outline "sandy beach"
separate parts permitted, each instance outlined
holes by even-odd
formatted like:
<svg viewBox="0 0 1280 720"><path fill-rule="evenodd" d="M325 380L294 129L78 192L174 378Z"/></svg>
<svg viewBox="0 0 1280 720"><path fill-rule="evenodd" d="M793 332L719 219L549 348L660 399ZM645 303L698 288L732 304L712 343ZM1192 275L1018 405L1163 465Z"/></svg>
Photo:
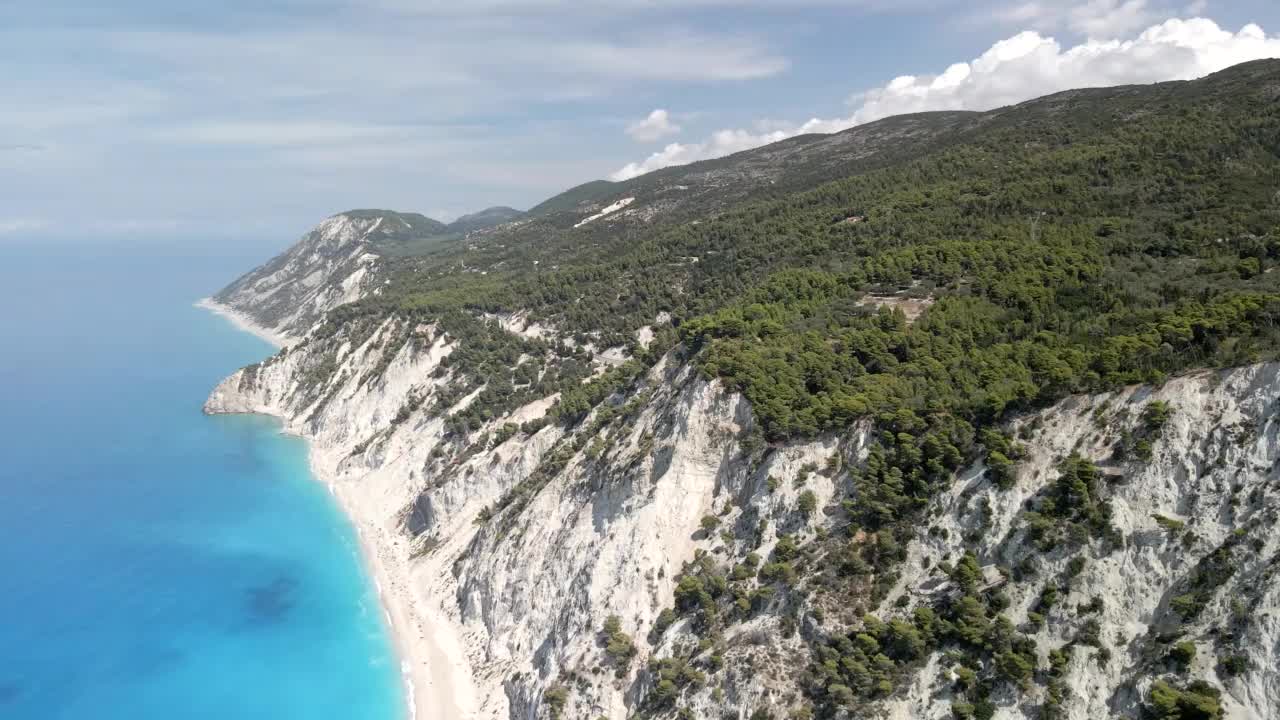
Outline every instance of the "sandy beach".
<svg viewBox="0 0 1280 720"><path fill-rule="evenodd" d="M405 686L407 708L410 720L460 720L466 716L459 706L452 670L454 665L439 640L454 637L413 589L407 542L383 526L381 520L364 509L357 486L328 478L319 452L312 444L311 463L313 476L327 484L340 506L356 528L367 567L373 577L401 663Z"/></svg>
<svg viewBox="0 0 1280 720"><path fill-rule="evenodd" d="M385 526L374 504L361 497L359 485L337 479L329 469L338 465L312 442L308 442L312 476L325 484L357 532L365 565L374 581L400 664L404 684L405 704L410 720L462 720L470 715L459 702L466 699L456 684L451 657L461 658L461 648L447 643L456 637L448 622L431 609L424 598L412 589L408 542ZM195 305L224 317L242 331L249 332L279 348L295 343L296 339L260 326L246 315L206 297Z"/></svg>
<svg viewBox="0 0 1280 720"><path fill-rule="evenodd" d="M228 320L238 329L254 335L278 348L282 348L296 343L298 339L263 327L255 323L246 315L237 311L210 298L204 298L195 303L195 307L207 310Z"/></svg>

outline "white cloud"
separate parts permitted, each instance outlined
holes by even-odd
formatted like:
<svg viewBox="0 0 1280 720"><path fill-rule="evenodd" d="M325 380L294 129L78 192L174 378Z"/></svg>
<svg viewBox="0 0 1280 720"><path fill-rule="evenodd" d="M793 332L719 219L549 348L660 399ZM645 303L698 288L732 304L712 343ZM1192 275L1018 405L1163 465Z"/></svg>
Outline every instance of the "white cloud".
<svg viewBox="0 0 1280 720"><path fill-rule="evenodd" d="M337 92L369 96L427 90L441 93L440 101L452 96L487 97L496 90L520 96L559 86L567 78L610 84L627 80L693 82L752 79L774 76L788 68L788 61L756 38L718 33L655 30L635 36L576 33L571 28L519 25L492 20L475 27L461 20L455 32L423 43L419 27L330 30L304 27L230 33L187 30L85 34L85 44L102 44L113 52L180 72L186 80L224 93L229 87L242 97L277 100L330 99Z"/></svg>
<svg viewBox="0 0 1280 720"><path fill-rule="evenodd" d="M5 66L29 69L0 76L0 218L36 215L58 220L57 232L68 232L73 218L62 218L68 196L87 215L118 223L122 232L142 232L132 220L164 205L186 219L244 213L307 219L356 205L474 208L485 204L531 204L552 191L604 173L612 162L599 159L608 142L603 125L582 121L589 113L612 118L619 104L673 86L739 82L776 76L789 66L779 43L764 34L644 15L626 23L603 17L584 20L568 5L565 18L415 17L362 12L337 22L329 12L233 27L217 23L127 23L0 27L0 58ZM570 113L540 111L571 104Z"/></svg>
<svg viewBox="0 0 1280 720"><path fill-rule="evenodd" d="M1147 0L1088 0L1090 1L1071 9L1068 21L1069 26L1091 37L1112 38L1142 27L1154 19Z"/></svg>
<svg viewBox="0 0 1280 720"><path fill-rule="evenodd" d="M1194 79L1248 60L1280 56L1280 36L1268 37L1258 25L1248 25L1235 34L1206 19L1179 20L1173 19L1149 28L1132 40L1088 41L1064 50L1055 39L1029 31L1000 42L972 62L953 65L939 76L902 76L883 87L864 94L860 108L848 120L848 126L903 113L931 110L984 110L1020 102L1046 94L1075 88Z"/></svg>
<svg viewBox="0 0 1280 720"><path fill-rule="evenodd" d="M1059 0L1026 0L999 10L997 16L1004 21L1043 31L1064 28L1096 38L1114 38L1150 25L1157 17L1173 15L1173 8L1164 6L1163 0L1155 0L1160 7L1155 6L1148 0L1086 0L1082 2L1064 3Z"/></svg>
<svg viewBox="0 0 1280 720"><path fill-rule="evenodd" d="M728 129L715 132L706 142L690 144L672 143L642 161L628 164L611 175L610 179L616 181L626 180L665 167L721 157L745 150L786 139L796 133L781 130L763 133L754 133L750 131L738 129Z"/></svg>
<svg viewBox="0 0 1280 720"><path fill-rule="evenodd" d="M898 114L942 110L988 110L1068 89L1191 79L1203 76L1249 60L1280 57L1280 36L1269 36L1254 23L1232 34L1209 19L1171 20L1152 26L1130 40L1089 40L1065 49L1054 39L1029 30L999 42L971 62L954 64L938 75L901 75L886 85L851 97L856 109L848 118L816 119L768 134L739 130L721 130L703 144L673 144L639 162L628 164L611 177L618 181L663 167L718 157L804 133L837 131Z"/></svg>
<svg viewBox="0 0 1280 720"><path fill-rule="evenodd" d="M641 142L652 142L680 132L682 128L672 120L669 112L664 109L655 109L647 117L628 126L625 132L635 140Z"/></svg>

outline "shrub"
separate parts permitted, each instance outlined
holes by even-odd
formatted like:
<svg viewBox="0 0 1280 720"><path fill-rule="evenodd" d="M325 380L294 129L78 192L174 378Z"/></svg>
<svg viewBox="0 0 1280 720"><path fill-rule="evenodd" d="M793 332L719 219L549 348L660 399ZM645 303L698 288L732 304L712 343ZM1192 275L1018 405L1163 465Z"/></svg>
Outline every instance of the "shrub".
<svg viewBox="0 0 1280 720"><path fill-rule="evenodd" d="M681 658L665 658L651 662L650 670L658 678L651 698L658 707L669 707L674 704L676 698L684 688L703 684L706 679L704 674L693 667L685 660Z"/></svg>
<svg viewBox="0 0 1280 720"><path fill-rule="evenodd" d="M994 484L998 487L1005 490L1012 488L1016 478L1014 470L1016 464L1000 451L991 451L987 458L987 465Z"/></svg>
<svg viewBox="0 0 1280 720"><path fill-rule="evenodd" d="M1080 605L1077 609L1080 614L1089 614L1101 612L1104 608L1104 598L1100 595L1093 596L1088 604Z"/></svg>
<svg viewBox="0 0 1280 720"><path fill-rule="evenodd" d="M981 570L973 553L967 552L957 564L951 573L951 579L963 590L967 593L972 593L982 576Z"/></svg>
<svg viewBox="0 0 1280 720"><path fill-rule="evenodd" d="M550 717L554 720L558 720L562 714L568 698L568 690L559 684L546 689L542 699L548 708Z"/></svg>
<svg viewBox="0 0 1280 720"><path fill-rule="evenodd" d="M796 576L794 566L789 562L778 562L767 564L761 568L758 574L759 578L762 583L773 583L780 582L788 584L792 583Z"/></svg>
<svg viewBox="0 0 1280 720"><path fill-rule="evenodd" d="M1189 641L1183 641L1176 644L1170 649L1168 657L1178 666L1184 670L1188 668L1196 656L1196 647L1194 643Z"/></svg>
<svg viewBox="0 0 1280 720"><path fill-rule="evenodd" d="M664 608L659 614L655 622L653 630L655 637L660 636L676 621L677 617L675 611L671 608Z"/></svg>
<svg viewBox="0 0 1280 720"><path fill-rule="evenodd" d="M611 614L605 621L603 630L605 637L605 652L617 666L617 671L620 676L624 674L627 666L636 653L636 647L631 637L622 631L620 617Z"/></svg>
<svg viewBox="0 0 1280 720"><path fill-rule="evenodd" d="M1029 685L1035 669L1034 661L1014 651L1007 651L996 656L996 664L1002 676L1011 682L1024 687Z"/></svg>
<svg viewBox="0 0 1280 720"><path fill-rule="evenodd" d="M1160 720L1217 720L1221 717L1220 692L1203 681L1195 681L1185 689L1179 689L1162 680L1158 680L1153 683L1150 694L1149 705L1151 712Z"/></svg>
<svg viewBox="0 0 1280 720"><path fill-rule="evenodd" d="M828 686L826 689L827 694L835 704L847 707L852 706L855 700L855 696L852 690L847 686L839 683L835 683Z"/></svg>
<svg viewBox="0 0 1280 720"><path fill-rule="evenodd" d="M1247 657L1238 654L1229 656L1223 660L1221 664L1224 671L1231 676L1237 676L1244 673L1249 669L1251 664Z"/></svg>
<svg viewBox="0 0 1280 720"><path fill-rule="evenodd" d="M1172 414L1172 409L1170 405L1163 401L1153 401L1144 408L1142 417L1145 428L1148 432L1157 433L1161 430Z"/></svg>
<svg viewBox="0 0 1280 720"><path fill-rule="evenodd" d="M1083 624L1077 634L1076 640L1082 644L1098 648L1102 648L1101 633L1101 626L1098 620L1091 618Z"/></svg>
<svg viewBox="0 0 1280 720"><path fill-rule="evenodd" d="M806 490L799 495L797 508L799 512L807 518L812 516L816 510L817 506L817 499L815 494L810 490Z"/></svg>

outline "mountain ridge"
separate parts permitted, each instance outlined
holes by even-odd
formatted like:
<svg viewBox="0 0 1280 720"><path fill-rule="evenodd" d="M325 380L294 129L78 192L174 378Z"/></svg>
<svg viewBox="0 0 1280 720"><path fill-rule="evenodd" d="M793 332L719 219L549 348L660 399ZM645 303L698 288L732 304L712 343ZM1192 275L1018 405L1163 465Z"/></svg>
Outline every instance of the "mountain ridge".
<svg viewBox="0 0 1280 720"><path fill-rule="evenodd" d="M448 225L450 232L459 232L464 234L475 231L488 229L499 225L517 220L525 216L525 212L506 206L493 206L477 212L463 215Z"/></svg>
<svg viewBox="0 0 1280 720"><path fill-rule="evenodd" d="M532 215L413 255L364 257L374 219L346 218L303 242L224 300L297 337L290 349L228 378L210 395L207 412L267 412L312 441L319 473L347 493L377 544L406 568L405 603L451 648L446 718L602 717L998 718L1267 718L1280 712L1280 670L1273 651L1280 634L1280 537L1267 531L1279 514L1277 412L1280 377L1280 61L1257 61L1196 81L1068 92L988 113L892 118L832 136L807 137L622 183L580 185Z"/></svg>

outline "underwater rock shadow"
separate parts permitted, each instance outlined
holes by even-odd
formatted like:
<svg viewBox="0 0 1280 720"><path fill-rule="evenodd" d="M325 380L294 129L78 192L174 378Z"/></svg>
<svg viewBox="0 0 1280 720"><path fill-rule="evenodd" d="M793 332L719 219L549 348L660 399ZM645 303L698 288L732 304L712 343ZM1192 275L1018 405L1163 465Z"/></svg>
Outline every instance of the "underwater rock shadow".
<svg viewBox="0 0 1280 720"><path fill-rule="evenodd" d="M264 625L282 623L296 605L299 582L289 575L279 575L268 583L248 588L245 592L245 604L246 620L253 625Z"/></svg>

